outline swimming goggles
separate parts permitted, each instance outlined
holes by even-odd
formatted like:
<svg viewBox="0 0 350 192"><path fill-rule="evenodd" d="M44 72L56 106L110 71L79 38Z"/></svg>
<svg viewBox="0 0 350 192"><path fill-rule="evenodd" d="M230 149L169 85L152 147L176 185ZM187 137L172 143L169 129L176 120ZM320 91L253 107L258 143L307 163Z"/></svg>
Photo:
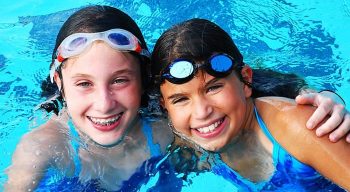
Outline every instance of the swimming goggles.
<svg viewBox="0 0 350 192"><path fill-rule="evenodd" d="M235 63L234 59L230 56L224 53L218 53L213 55L203 64L197 64L191 60L185 59L176 59L164 69L161 73L161 82L165 79L174 84L182 84L187 82L192 79L194 75L198 70L199 68L203 68L207 73L215 77L220 77L218 78L224 77L230 74L236 65L242 65L242 62Z"/></svg>
<svg viewBox="0 0 350 192"><path fill-rule="evenodd" d="M119 51L134 51L141 55L145 56L149 58L151 54L145 49L141 49L141 44L137 37L136 37L130 32L123 29L115 28L117 29L111 29L103 32L91 33L75 33L65 38L59 46L56 53L56 58L53 65L50 70L50 78L52 83L54 74L54 73L65 59L76 56L80 54L93 42L99 40L106 42L110 47Z"/></svg>

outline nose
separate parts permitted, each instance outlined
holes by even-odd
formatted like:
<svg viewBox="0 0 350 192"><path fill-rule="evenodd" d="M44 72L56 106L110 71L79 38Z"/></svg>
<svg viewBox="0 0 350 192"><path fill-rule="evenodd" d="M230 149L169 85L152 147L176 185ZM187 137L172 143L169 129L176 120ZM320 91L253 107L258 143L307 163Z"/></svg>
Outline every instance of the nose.
<svg viewBox="0 0 350 192"><path fill-rule="evenodd" d="M210 101L203 96L199 96L193 103L193 115L195 119L199 120L203 120L209 117L213 112L213 106Z"/></svg>
<svg viewBox="0 0 350 192"><path fill-rule="evenodd" d="M111 111L116 107L117 103L117 102L114 97L114 94L116 94L107 87L102 87L98 89L96 96L96 98L92 98L96 101L93 103L95 103L94 108L98 111L102 113L107 113Z"/></svg>

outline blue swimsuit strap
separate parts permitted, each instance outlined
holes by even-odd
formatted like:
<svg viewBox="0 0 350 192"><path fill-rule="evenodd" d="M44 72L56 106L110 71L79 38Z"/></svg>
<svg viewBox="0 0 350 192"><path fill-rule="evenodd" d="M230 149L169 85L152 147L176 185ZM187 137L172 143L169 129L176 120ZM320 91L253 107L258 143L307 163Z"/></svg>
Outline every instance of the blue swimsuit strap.
<svg viewBox="0 0 350 192"><path fill-rule="evenodd" d="M79 174L81 170L81 164L79 156L79 148L81 144L80 136L79 135L71 119L68 122L70 139L70 143L74 152L75 153L73 157L75 168L75 175L79 175Z"/></svg>
<svg viewBox="0 0 350 192"><path fill-rule="evenodd" d="M263 121L263 120L260 116L255 106L254 105L254 110L257 121L264 134L265 134L272 143L273 145L273 149L272 156L274 163L275 166L277 166L277 165L280 160L279 161L280 155L280 153L284 153L285 151L280 145L274 138Z"/></svg>
<svg viewBox="0 0 350 192"><path fill-rule="evenodd" d="M255 106L254 105L254 110L257 121L260 127L264 133L269 139L269 140L275 144L275 140L267 128L267 127L260 116Z"/></svg>
<svg viewBox="0 0 350 192"><path fill-rule="evenodd" d="M153 142L152 129L148 121L144 119L142 119L142 131L146 138L150 151L152 157L159 156L162 154L161 149L159 144ZM79 152L80 142L79 135L76 129L70 120L69 123L71 137L70 142L71 140L71 144L76 154L80 153ZM75 174L79 175L79 174L81 170L81 163L78 155L75 155L74 157L75 169Z"/></svg>
<svg viewBox="0 0 350 192"><path fill-rule="evenodd" d="M152 128L147 120L143 119L142 122L142 130L146 138L151 154L152 157L156 156L160 156L162 154L161 151L160 145L158 143L154 143L153 138L153 133Z"/></svg>

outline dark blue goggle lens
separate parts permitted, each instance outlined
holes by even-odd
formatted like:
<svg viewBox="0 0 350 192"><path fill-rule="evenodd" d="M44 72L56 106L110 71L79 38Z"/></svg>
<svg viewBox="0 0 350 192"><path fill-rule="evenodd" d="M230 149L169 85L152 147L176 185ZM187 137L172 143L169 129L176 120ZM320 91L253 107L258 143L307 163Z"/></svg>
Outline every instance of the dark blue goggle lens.
<svg viewBox="0 0 350 192"><path fill-rule="evenodd" d="M189 60L183 59L176 59L169 65L161 76L163 79L167 79L170 82L176 84L181 84L186 82L193 78L193 76L196 71L195 69L198 65L193 62ZM230 56L226 54L220 53L221 54L216 54L211 57L204 65L200 65L200 67L204 66L203 67L206 72L215 77L224 77L230 74L233 68L234 64L234 60Z"/></svg>
<svg viewBox="0 0 350 192"><path fill-rule="evenodd" d="M215 55L209 60L210 66L212 69L213 70L216 72L224 73L228 71L232 68L233 64L233 60L229 57L227 55L221 54L219 55Z"/></svg>
<svg viewBox="0 0 350 192"><path fill-rule="evenodd" d="M122 34L116 33L112 33L108 35L108 38L109 40L117 45L129 45L130 43L130 42L129 38Z"/></svg>

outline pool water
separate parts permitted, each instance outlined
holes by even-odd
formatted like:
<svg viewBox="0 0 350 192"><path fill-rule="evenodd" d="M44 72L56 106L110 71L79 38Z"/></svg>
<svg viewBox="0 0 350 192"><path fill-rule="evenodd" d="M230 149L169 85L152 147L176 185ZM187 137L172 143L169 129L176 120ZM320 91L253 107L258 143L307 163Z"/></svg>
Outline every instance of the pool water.
<svg viewBox="0 0 350 192"><path fill-rule="evenodd" d="M305 78L310 86L318 90L325 89L333 90L340 94L348 105L349 110L350 98L350 76L345 74L350 73L350 39L348 35L350 28L350 0L342 0L327 1L321 0L295 0L291 1L283 0L219 1L215 0L200 1L196 0L160 1L151 0L93 1L74 0L48 1L20 0L15 2L7 0L1 0L0 8L0 120L0 189L6 177L4 169L9 166L11 157L16 145L23 134L41 124L45 119L42 113L34 110L37 105L44 100L40 95L40 83L48 75L48 67L57 32L68 16L77 9L87 4L100 4L114 6L124 11L134 18L142 30L151 51L157 39L164 30L177 23L195 17L206 18L218 24L226 30L232 37L244 56L246 62L254 67L265 67L284 72L293 72Z"/></svg>

